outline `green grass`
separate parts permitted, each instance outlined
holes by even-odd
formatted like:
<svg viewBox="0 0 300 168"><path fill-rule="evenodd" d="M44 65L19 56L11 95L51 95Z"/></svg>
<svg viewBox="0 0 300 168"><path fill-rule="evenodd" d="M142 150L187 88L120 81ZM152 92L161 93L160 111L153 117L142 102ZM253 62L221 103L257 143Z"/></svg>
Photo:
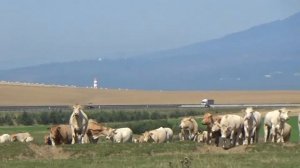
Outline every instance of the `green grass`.
<svg viewBox="0 0 300 168"><path fill-rule="evenodd" d="M175 142L163 144L135 144L131 143L123 144L114 144L106 141L98 144L68 145L64 145L57 147L47 146L43 144L43 136L48 132L47 127L43 125L25 126L0 126L0 134L4 133L29 132L36 138L32 144L18 143L19 142L0 144L0 168L17 168L21 167L28 168L40 167L47 168L65 167L80 168L116 167L121 168L133 167L140 168L150 168L154 167L161 168L193 167L228 168L236 167L251 168L268 168L274 167L278 168L299 167L300 149L300 144L297 144L298 140L298 132L297 117L291 117L288 123L292 125L293 130L291 139L292 143L286 144L273 144L269 143L265 144L261 142L256 145L247 147L243 146L226 150L193 142ZM172 119L169 121L173 125L178 125L180 119ZM263 136L263 127L260 131L261 139Z"/></svg>

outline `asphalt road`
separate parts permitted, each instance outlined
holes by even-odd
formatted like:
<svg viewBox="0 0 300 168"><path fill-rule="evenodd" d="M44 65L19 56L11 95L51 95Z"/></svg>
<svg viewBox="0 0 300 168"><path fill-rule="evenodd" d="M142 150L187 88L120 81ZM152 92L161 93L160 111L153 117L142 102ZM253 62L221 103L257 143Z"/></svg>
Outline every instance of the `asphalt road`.
<svg viewBox="0 0 300 168"><path fill-rule="evenodd" d="M91 109L111 109L115 110L130 109L165 109L186 108L204 108L204 106L199 104L182 105L180 104L169 104L165 105L87 105L86 108ZM19 112L26 111L32 111L30 112L40 111L65 110L69 110L72 108L69 106L50 106L44 105L46 106L0 106L0 112L9 111L21 111ZM300 107L300 104L214 104L216 105L211 105L211 108L237 108L256 107L256 108L261 107L279 107L277 108L286 107Z"/></svg>

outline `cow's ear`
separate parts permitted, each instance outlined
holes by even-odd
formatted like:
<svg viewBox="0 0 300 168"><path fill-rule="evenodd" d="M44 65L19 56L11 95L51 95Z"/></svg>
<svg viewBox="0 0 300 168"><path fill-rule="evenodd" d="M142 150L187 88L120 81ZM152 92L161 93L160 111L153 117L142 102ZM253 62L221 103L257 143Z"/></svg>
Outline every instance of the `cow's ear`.
<svg viewBox="0 0 300 168"><path fill-rule="evenodd" d="M117 134L116 129L114 129L112 130L113 134Z"/></svg>

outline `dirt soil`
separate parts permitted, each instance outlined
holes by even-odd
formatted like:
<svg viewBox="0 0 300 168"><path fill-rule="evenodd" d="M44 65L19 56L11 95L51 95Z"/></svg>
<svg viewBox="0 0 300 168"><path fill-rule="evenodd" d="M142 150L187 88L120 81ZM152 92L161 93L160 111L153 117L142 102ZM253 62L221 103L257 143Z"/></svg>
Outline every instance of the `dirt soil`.
<svg viewBox="0 0 300 168"><path fill-rule="evenodd" d="M90 103L100 105L117 105L158 104L199 104L202 99L206 98L210 98L214 99L216 104L253 104L280 103L300 103L300 91L154 91L132 90L106 89L79 88L46 86L33 86L0 84L0 106L27 106L34 105L32 106L45 105L65 105L82 104L86 105Z"/></svg>
<svg viewBox="0 0 300 168"><path fill-rule="evenodd" d="M52 147L53 146L44 145L40 146L35 144L28 144L29 148L34 152L34 155L35 159L68 159L70 158L72 154L69 152L64 151L61 147L56 147L58 146Z"/></svg>

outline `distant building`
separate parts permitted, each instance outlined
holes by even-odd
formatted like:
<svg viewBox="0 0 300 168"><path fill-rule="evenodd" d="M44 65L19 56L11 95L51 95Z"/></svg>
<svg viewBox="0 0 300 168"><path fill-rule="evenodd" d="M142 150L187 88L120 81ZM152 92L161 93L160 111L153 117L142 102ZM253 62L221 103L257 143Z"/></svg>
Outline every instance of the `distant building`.
<svg viewBox="0 0 300 168"><path fill-rule="evenodd" d="M96 78L94 78L93 87L93 88L97 89L98 87L98 82Z"/></svg>

